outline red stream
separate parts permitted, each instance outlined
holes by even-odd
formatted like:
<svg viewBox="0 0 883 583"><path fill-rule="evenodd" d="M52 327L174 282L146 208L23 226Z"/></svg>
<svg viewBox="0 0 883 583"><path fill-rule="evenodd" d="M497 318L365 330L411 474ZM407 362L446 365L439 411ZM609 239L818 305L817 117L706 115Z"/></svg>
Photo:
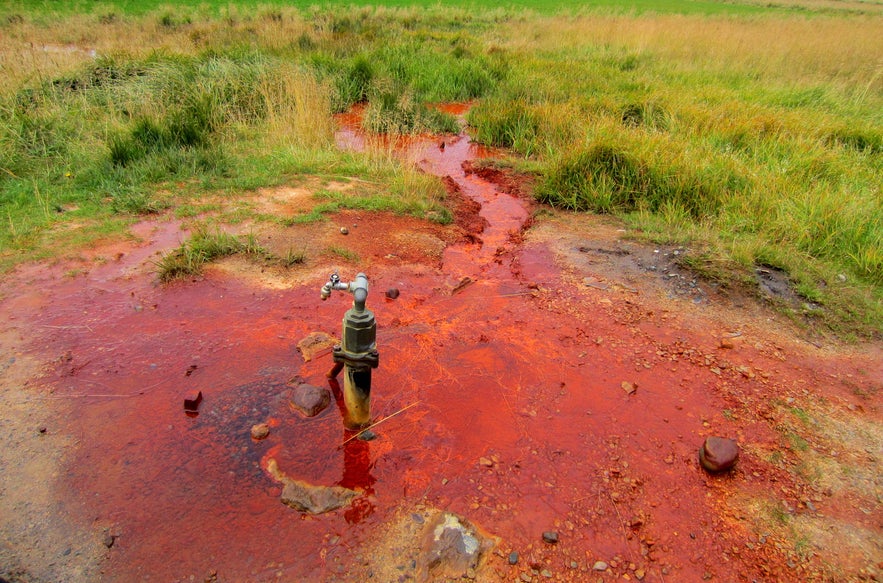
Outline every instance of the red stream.
<svg viewBox="0 0 883 583"><path fill-rule="evenodd" d="M511 582L532 564L550 569L556 580L584 581L596 560L610 564L604 577L644 570L646 581L765 580L766 551L744 547L752 532L721 508L736 479L761 492L788 481L747 454L733 476L711 479L698 468L695 452L706 434L724 435L776 448L780 438L751 407L771 385L784 396L799 389L796 373L830 383L822 365L807 373L805 361L787 366L771 352L751 349L727 356L759 373L751 378L728 370L713 375L703 361L719 352L713 330L689 331L677 320L633 302L604 303L593 290L569 287L545 246L514 243L530 212L528 203L463 170L463 162L480 155L464 134L439 147L437 139L409 143L425 171L452 178L463 194L479 202L488 225L478 241L449 247L441 271L383 262L384 246L355 269L366 270L373 284L369 305L376 312L381 365L374 373L372 406L376 420L417 404L375 428L379 439L340 446L346 436L335 408L307 421L290 410L284 392L291 376L325 387L330 355L305 363L294 345L311 331L337 334L348 299L318 300L322 281L286 290L261 289L214 272L199 281L156 287L142 267L156 249L170 249L183 237L172 222L140 226L145 243L79 277L60 277L57 269L33 268L18 273L19 289L2 303L2 315L31 338L33 352L54 358L44 397L64 409L57 426L77 439L77 455L63 477L62 506L73 518L110 527L119 535L106 564L105 581L196 581L215 569L221 581L354 581L362 551L398 507L422 503L459 513L501 539L500 550L521 552L519 566L492 555L487 573ZM279 504L280 487L260 465L271 456L287 475L318 484L340 484L368 491L351 509L311 517ZM183 396L198 389L205 395L198 417L187 417L181 408ZM256 443L248 434L252 424L270 420L270 438ZM544 545L540 534L551 529L560 532L559 545ZM381 291L393 285L401 290L398 300L384 300ZM452 294L452 284L466 275L475 282ZM721 414L726 408L741 413L739 424ZM620 385L625 380L639 387L631 396Z"/></svg>

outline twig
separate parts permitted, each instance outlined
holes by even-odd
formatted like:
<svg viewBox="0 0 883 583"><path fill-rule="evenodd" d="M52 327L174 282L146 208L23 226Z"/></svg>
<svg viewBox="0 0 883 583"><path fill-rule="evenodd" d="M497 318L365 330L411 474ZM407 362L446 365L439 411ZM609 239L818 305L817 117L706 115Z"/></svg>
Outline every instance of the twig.
<svg viewBox="0 0 883 583"><path fill-rule="evenodd" d="M389 419L393 417L418 404L419 400L378 421L374 423L363 429L343 442L339 447L342 447L351 441L357 438L367 431L379 425Z"/></svg>
<svg viewBox="0 0 883 583"><path fill-rule="evenodd" d="M615 501L608 491L608 495L618 517L624 538L624 540L629 556L630 561L632 556L629 548L628 537L625 524L620 513L617 505Z"/></svg>
<svg viewBox="0 0 883 583"><path fill-rule="evenodd" d="M93 332L92 328L87 325L73 325L61 326L45 325L40 326L46 328L63 330L80 329L86 329L91 332Z"/></svg>
<svg viewBox="0 0 883 583"><path fill-rule="evenodd" d="M128 398L141 396L156 387L172 379L170 375L169 377L149 386L135 392L123 394L83 394L61 395L54 395L48 396L45 398L62 399L89 398ZM85 382L89 382L109 388L105 384L95 381L86 380Z"/></svg>

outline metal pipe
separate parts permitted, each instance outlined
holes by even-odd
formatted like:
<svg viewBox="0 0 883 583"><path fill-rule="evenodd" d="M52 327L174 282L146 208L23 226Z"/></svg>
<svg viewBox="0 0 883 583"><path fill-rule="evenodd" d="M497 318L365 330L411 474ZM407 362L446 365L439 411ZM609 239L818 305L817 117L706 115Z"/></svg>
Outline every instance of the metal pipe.
<svg viewBox="0 0 883 583"><path fill-rule="evenodd" d="M341 345L335 346L332 353L335 365L328 376L334 378L343 366L345 370L343 395L346 408L344 423L348 429L358 429L370 424L370 406L371 370L379 365L379 354L376 348L376 323L373 313L366 308L368 292L368 277L363 273L359 273L351 283L341 282L338 275L334 273L322 288L320 297L324 300L328 298L333 290L346 291L354 295L353 307L345 313L342 323L342 332Z"/></svg>

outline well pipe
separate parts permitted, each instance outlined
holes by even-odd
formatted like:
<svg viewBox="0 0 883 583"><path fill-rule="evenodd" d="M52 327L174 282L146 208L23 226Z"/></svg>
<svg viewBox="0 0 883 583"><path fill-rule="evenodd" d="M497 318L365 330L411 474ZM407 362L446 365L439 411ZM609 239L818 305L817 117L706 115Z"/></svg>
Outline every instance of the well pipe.
<svg viewBox="0 0 883 583"><path fill-rule="evenodd" d="M334 347L332 354L335 365L328 377L336 377L342 368L345 369L343 394L346 411L343 424L349 429L360 429L370 424L370 406L371 370L379 365L379 354L376 347L376 323L373 312L366 308L368 292L368 277L363 273L359 273L351 283L342 282L335 271L321 289L321 299L326 300L334 290L349 292L353 294L354 299L352 308L345 313L343 318L341 344Z"/></svg>

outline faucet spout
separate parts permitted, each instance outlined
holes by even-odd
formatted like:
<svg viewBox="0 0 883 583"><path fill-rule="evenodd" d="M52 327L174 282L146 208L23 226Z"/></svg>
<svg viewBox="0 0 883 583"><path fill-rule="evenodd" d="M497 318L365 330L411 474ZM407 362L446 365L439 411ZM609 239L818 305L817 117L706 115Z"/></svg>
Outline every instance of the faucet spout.
<svg viewBox="0 0 883 583"><path fill-rule="evenodd" d="M345 291L349 291L350 284L341 281L336 271L329 276L329 281L324 284L321 289L320 296L323 301L327 300L333 290Z"/></svg>

